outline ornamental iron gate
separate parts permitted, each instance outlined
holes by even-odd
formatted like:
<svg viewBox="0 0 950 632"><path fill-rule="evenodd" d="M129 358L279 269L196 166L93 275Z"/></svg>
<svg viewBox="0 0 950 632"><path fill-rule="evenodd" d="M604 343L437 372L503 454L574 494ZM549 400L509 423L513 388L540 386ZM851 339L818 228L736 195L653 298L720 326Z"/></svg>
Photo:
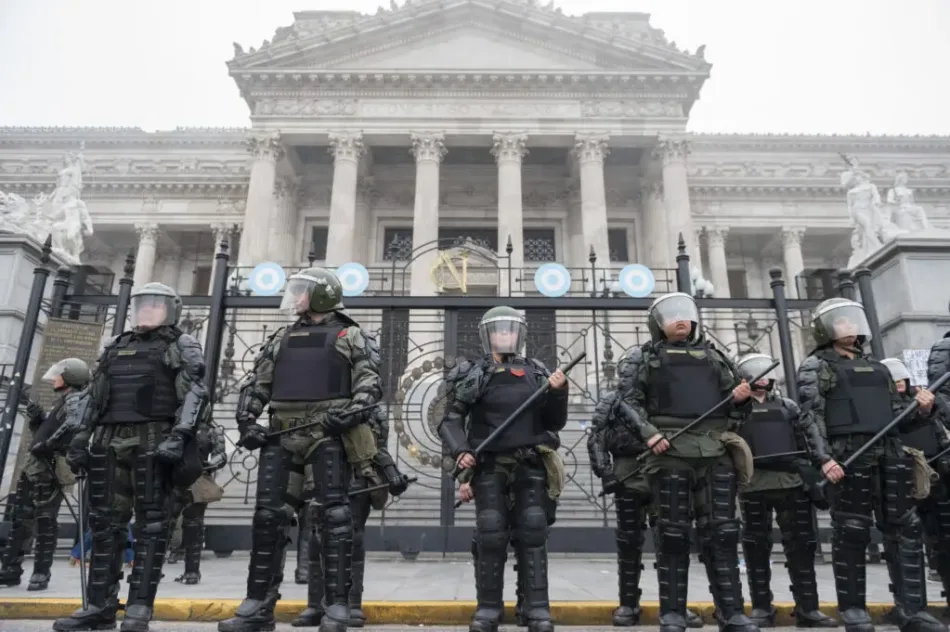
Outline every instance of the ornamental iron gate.
<svg viewBox="0 0 950 632"><path fill-rule="evenodd" d="M511 268L511 242L500 258L472 240L438 240L409 252L390 252L388 267L370 269L369 287L359 296L344 300L349 310L364 329L376 335L382 358L385 406L390 416L390 450L403 472L419 479L407 492L370 517L366 538L368 549L398 551L411 558L421 552L468 552L475 515L471 504L454 510L455 482L445 473L452 460L443 456L436 429L445 405L444 373L461 357L474 358L482 354L476 325L483 312L503 302L524 312L529 326L527 353L555 368L585 350L588 358L571 372L570 419L560 438L568 478L549 543L552 552L611 552L613 545L613 500L599 497L600 484L589 468L586 446L589 419L600 393L617 385L616 365L626 351L649 340L645 314L655 295L677 290L691 292L689 258L680 237L676 270L653 270L657 283L652 297L632 298L616 290L616 269L597 266L597 255L591 251L588 268L570 270L570 291L558 298L541 297L530 281L535 270ZM226 242L217 251L210 296L184 295L180 327L204 343L209 388L213 393L216 421L226 429L229 459L215 480L226 490L223 500L208 507L206 547L220 553L249 549L258 455L235 447L238 437L234 415L238 390L264 340L289 320L277 310L281 296L252 296L246 285L250 270L230 266ZM759 351L782 359L784 374L792 376L807 347L808 314L818 301L786 299L780 270L770 270L772 299L715 299L696 294L705 335L730 356ZM103 323L104 335L125 330L135 261L130 254L116 296L70 292L71 270L58 270L49 301L43 298L50 270L43 264L36 269L32 300L37 314L28 313L25 331L34 332L40 315ZM434 296L410 296L410 271L429 270L441 294ZM0 439L0 474L18 434L11 429L16 406L6 408ZM24 334L15 366L3 376L25 374L34 336ZM7 379L0 386L0 397L14 402L25 385L22 380ZM64 510L60 535L72 538L75 531L72 517ZM779 379L780 386L790 397L796 397L794 380ZM465 275L453 274L449 263L461 260ZM840 293L853 297L853 284L845 278ZM869 312L874 309L871 292L862 292Z"/></svg>

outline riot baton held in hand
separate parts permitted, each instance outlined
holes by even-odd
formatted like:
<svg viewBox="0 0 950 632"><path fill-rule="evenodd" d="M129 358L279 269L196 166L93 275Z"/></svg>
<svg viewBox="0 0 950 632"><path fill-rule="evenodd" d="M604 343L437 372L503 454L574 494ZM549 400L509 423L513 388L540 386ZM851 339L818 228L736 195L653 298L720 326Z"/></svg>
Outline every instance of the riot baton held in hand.
<svg viewBox="0 0 950 632"><path fill-rule="evenodd" d="M927 460L928 465L935 463L936 461L950 453L950 446L940 451L935 456L931 457Z"/></svg>
<svg viewBox="0 0 950 632"><path fill-rule="evenodd" d="M697 426L721 408L733 400L734 395L730 392L728 396L697 418L668 437L662 437L666 440L671 443L676 439ZM763 378L780 364L780 360L775 360L769 367L756 376L751 380L747 382L751 385ZM619 485L639 472L639 466L616 481ZM641 463L652 453L652 449L648 448L637 456L637 461ZM629 405L621 400L620 405L629 408ZM634 416L634 411L630 409L627 415ZM602 497L606 495L603 491L598 495Z"/></svg>
<svg viewBox="0 0 950 632"><path fill-rule="evenodd" d="M304 429L320 425L324 422L321 421L314 421L294 427L268 433L267 438L270 439L286 434L292 433ZM372 410L380 406L379 401L377 403L361 408L343 412L337 415L339 417L346 417L358 414Z"/></svg>
<svg viewBox="0 0 950 632"><path fill-rule="evenodd" d="M493 431L489 435L474 451L473 456L477 459L483 451L503 433L532 405L546 393L551 387L549 381L545 381L543 385L517 408L508 418ZM582 352L560 371L566 375L579 363L586 357L586 352ZM451 477L457 479L463 470L456 465ZM459 508L463 503L460 500L454 507Z"/></svg>
<svg viewBox="0 0 950 632"><path fill-rule="evenodd" d="M390 483L382 483L373 486L352 491L348 493L348 497L352 498L361 495L388 488ZM418 477L412 477L405 480L408 485L418 481Z"/></svg>
<svg viewBox="0 0 950 632"><path fill-rule="evenodd" d="M908 417L915 413L920 406L919 402L915 400L904 410L866 443L859 448L842 463L839 464L843 470L847 470L847 468L855 462L884 437L894 430L898 426ZM950 378L950 372L945 373L926 389L932 393L936 392L945 385ZM826 487L829 482L827 478L818 483L817 487L822 490Z"/></svg>
<svg viewBox="0 0 950 632"><path fill-rule="evenodd" d="M758 456L753 457L753 461L762 461L770 459L783 458L796 457L808 455L806 451L800 451L796 451L777 453Z"/></svg>

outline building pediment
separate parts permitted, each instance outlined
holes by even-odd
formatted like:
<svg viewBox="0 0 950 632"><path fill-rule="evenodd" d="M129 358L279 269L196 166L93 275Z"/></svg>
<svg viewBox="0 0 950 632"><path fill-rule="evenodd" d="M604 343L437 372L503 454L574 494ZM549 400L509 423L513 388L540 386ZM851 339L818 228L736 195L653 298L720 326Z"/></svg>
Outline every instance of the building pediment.
<svg viewBox="0 0 950 632"><path fill-rule="evenodd" d="M331 70L378 70L401 71L428 70L581 71L650 72L707 76L710 66L700 55L691 55L679 50L648 24L648 16L632 13L600 16L571 17L532 2L508 0L445 0L434 2L416 1L390 11L380 10L376 15L364 16L351 12L313 12L297 14L293 25L279 29L272 42L246 52L235 44L236 56L229 64L232 75L261 72Z"/></svg>

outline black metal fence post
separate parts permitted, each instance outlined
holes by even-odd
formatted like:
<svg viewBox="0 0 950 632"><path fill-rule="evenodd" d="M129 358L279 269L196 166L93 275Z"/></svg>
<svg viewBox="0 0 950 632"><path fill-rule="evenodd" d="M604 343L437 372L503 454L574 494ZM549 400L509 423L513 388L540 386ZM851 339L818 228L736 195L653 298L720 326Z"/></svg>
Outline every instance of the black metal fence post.
<svg viewBox="0 0 950 632"><path fill-rule="evenodd" d="M112 331L112 336L120 336L125 330L125 324L127 317L130 300L136 261L134 253L131 252L127 255L124 267L124 275L120 280Z"/></svg>
<svg viewBox="0 0 950 632"><path fill-rule="evenodd" d="M786 377L785 389L789 398L797 402L798 398L796 378L797 373L788 315L787 301L785 291L785 282L782 276L782 270L778 267L774 267L769 270L771 287L776 315L782 361Z"/></svg>
<svg viewBox="0 0 950 632"><path fill-rule="evenodd" d="M856 294L853 279L852 281L851 273L847 270L840 270L838 273L838 289L840 296L849 300L856 300Z"/></svg>
<svg viewBox="0 0 950 632"><path fill-rule="evenodd" d="M30 358L48 278L51 272L47 266L51 262L52 240L50 235L44 243L39 265L35 268L29 301L25 314L14 363L10 385L0 424L0 489L2 489L3 478L15 423L17 415L19 400Z"/></svg>
<svg viewBox="0 0 950 632"><path fill-rule="evenodd" d="M682 233L679 233L678 239L676 260L677 266L677 274L676 278L677 284L677 291L692 295L691 287L690 258L686 251L685 241Z"/></svg>
<svg viewBox="0 0 950 632"><path fill-rule="evenodd" d="M51 298L50 316L56 318L61 318L63 313L64 301L66 295L71 281L72 271L69 267L60 267L57 271L53 284L53 290Z"/></svg>
<svg viewBox="0 0 950 632"><path fill-rule="evenodd" d="M205 344L206 384L211 402L215 402L215 391L223 338L225 309L224 302L227 291L227 283L229 272L228 240L221 240L215 259L215 271L211 287L211 303L209 312Z"/></svg>
<svg viewBox="0 0 950 632"><path fill-rule="evenodd" d="M873 355L878 359L886 358L884 349L880 324L876 307L876 303L871 282L871 271L867 268L862 267L855 270L853 274L861 294L861 301L864 307L868 323L871 333L871 338L870 342Z"/></svg>

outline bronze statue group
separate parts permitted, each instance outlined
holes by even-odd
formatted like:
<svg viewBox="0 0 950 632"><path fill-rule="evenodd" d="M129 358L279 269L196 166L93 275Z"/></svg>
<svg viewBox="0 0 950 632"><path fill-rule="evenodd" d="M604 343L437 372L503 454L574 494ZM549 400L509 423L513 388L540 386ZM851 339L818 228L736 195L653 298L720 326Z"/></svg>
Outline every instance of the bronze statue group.
<svg viewBox="0 0 950 632"><path fill-rule="evenodd" d="M861 304L840 298L823 301L811 316L815 348L797 370L797 402L780 394L773 375L778 362L761 353L730 360L702 336L698 307L688 294L670 293L655 299L647 315L651 340L620 360L617 389L600 394L587 440L592 470L615 501L619 591L614 626L636 626L640 619L642 554L648 525L655 541L660 630L674 632L704 626L703 618L687 609L691 545L695 531L720 630L747 632L776 625L771 582L773 515L780 528L798 627L843 627L850 632L873 632L866 601L866 555L873 525L880 531L895 605L887 618L904 632L946 632L946 626L927 612L924 552L950 594L950 350L950 333L930 351L929 389L912 387L908 370L898 359L877 360L867 353L871 333ZM32 448L17 482L13 529L0 559L0 585L19 585L28 544L35 531L36 551L28 591L48 586L64 485L80 482L75 516L93 532L88 574L81 583L83 607L52 625L56 631L114 629L121 609L121 631L147 632L164 563L179 538L186 562L181 583L198 583L204 509L221 496L212 474L226 464L223 433L212 419L201 345L178 328L182 299L165 284L147 283L132 292L130 329L106 343L94 371L74 357L55 364L44 377L60 396L50 412L25 401ZM410 486L389 453L378 344L345 310L339 278L325 268L309 268L289 277L280 307L295 319L266 340L240 390L236 416L242 449L260 452L246 595L233 617L217 624L220 632L274 631L288 537L296 519L301 525L297 580L308 584L308 601L292 625L336 632L365 625L362 603L367 517ZM532 632L553 632L548 589L547 539L564 481L559 436L568 419L569 371L583 356L559 370L524 355L528 324L519 311L502 305L486 312L479 325L483 357L458 361L446 376L447 400L438 435L454 460L460 502L474 502L476 522L472 544L477 603L470 625L471 632L495 632L502 621L504 573L510 547L515 554L518 623ZM816 508L831 508L833 569L840 622L820 611L814 560L817 548ZM127 600L119 603L127 525L134 517L135 550ZM747 617L739 566L740 544L746 567L752 615Z"/></svg>

